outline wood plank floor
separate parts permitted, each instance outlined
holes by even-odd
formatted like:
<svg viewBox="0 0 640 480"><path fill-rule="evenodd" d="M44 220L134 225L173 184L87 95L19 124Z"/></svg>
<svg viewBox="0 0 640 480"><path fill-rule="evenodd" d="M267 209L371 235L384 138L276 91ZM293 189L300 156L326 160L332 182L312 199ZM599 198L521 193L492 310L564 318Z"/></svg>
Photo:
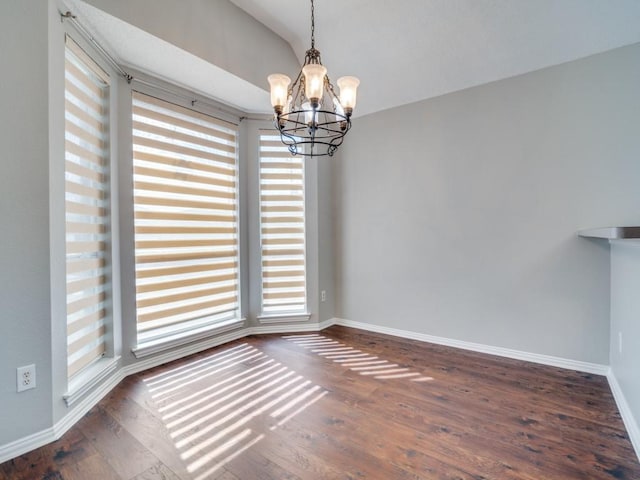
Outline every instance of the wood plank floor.
<svg viewBox="0 0 640 480"><path fill-rule="evenodd" d="M318 334L275 335L246 338L127 378L58 441L0 465L0 480L154 480L344 479L640 479L640 467L604 377L548 367L340 327L332 327Z"/></svg>

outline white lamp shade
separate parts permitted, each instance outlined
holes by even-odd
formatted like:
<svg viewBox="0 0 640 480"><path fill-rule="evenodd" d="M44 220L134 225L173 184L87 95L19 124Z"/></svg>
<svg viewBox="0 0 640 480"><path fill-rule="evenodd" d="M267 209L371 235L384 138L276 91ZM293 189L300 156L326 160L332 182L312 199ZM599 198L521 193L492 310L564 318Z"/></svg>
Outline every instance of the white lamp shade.
<svg viewBox="0 0 640 480"><path fill-rule="evenodd" d="M302 71L305 78L305 96L309 99L313 99L319 102L321 101L324 87L324 79L328 70L320 64L308 64L303 67Z"/></svg>
<svg viewBox="0 0 640 480"><path fill-rule="evenodd" d="M273 107L283 107L287 103L288 93L288 89L291 79L287 76L283 74L272 74L267 77L271 88L271 103Z"/></svg>
<svg viewBox="0 0 640 480"><path fill-rule="evenodd" d="M340 101L344 109L351 109L355 108L356 102L356 97L357 87L359 86L360 82L358 78L351 76L346 76L338 79L337 82L338 86L340 89Z"/></svg>

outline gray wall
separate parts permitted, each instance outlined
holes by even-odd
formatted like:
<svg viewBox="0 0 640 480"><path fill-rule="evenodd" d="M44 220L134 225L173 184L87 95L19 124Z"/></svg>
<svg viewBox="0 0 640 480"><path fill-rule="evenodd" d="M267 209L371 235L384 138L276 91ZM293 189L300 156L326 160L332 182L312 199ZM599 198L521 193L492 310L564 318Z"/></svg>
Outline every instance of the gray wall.
<svg viewBox="0 0 640 480"><path fill-rule="evenodd" d="M0 247L0 447L51 427L71 412L61 397L67 390L66 365L66 318L64 269L64 33L67 23L61 23L58 11L64 11L62 0L30 1L9 0L0 19L0 60L3 70L0 80L0 142L3 158L0 180L0 219L3 226ZM114 10L147 26L155 33L250 81L266 83L267 66L281 65L283 71L298 69L295 58L288 44L226 0L198 2L193 11L174 0L159 2L105 2L96 0L91 3ZM121 183L112 193L119 198L114 207L114 284L116 291L122 276L123 310L121 319L120 305L114 305L113 337L107 347L117 355L122 349L123 365L135 362L130 350L135 341L135 326L132 320L133 251L131 215L130 116L130 87L120 78L112 81L113 112L113 130L118 133L111 146L120 163L113 166L113 182L120 177ZM16 393L16 367L32 363L37 366L37 389ZM122 230L122 253L117 240L119 226ZM181 32L188 35L184 39L174 38ZM120 296L117 290L113 296L116 304ZM211 15L218 27L212 29ZM118 255L124 268L118 269ZM251 56L262 55L256 63ZM119 207L123 216L116 215Z"/></svg>
<svg viewBox="0 0 640 480"><path fill-rule="evenodd" d="M283 72L293 76L299 67L298 61L289 44L251 16L227 0L197 0L189 1L187 6L183 0L85 0L86 2L118 18L207 61L263 89L268 90L267 75L276 72Z"/></svg>
<svg viewBox="0 0 640 480"><path fill-rule="evenodd" d="M606 247L575 237L578 229L598 226L636 224L640 221L640 88L640 44L633 45L570 63L356 119L335 172L337 241L336 274L338 294L337 317L454 339L607 365L609 356L609 255Z"/></svg>
<svg viewBox="0 0 640 480"><path fill-rule="evenodd" d="M612 371L624 395L635 421L636 435L640 430L640 295L640 243L636 242L621 241L611 244L611 346L610 363ZM622 345L620 349L620 335L622 339Z"/></svg>
<svg viewBox="0 0 640 480"><path fill-rule="evenodd" d="M319 307L319 320L324 321L335 317L335 300L336 296L335 287L334 251L335 243L333 210L334 204L334 194L332 174L335 162L340 162L340 151L332 158L324 157L318 158L318 176L317 180L318 188L318 260L319 277L318 286L320 302ZM327 298L322 302L320 294L324 289Z"/></svg>
<svg viewBox="0 0 640 480"><path fill-rule="evenodd" d="M3 12L0 16L0 62L2 70L0 77L0 144L2 148L2 173L0 177L0 218L2 222L0 257L0 444L50 426L52 418L51 395L51 369L49 241L48 96L47 72L48 58L47 38L48 2L12 0L3 4ZM18 394L16 390L16 367L35 362L37 370L37 388Z"/></svg>

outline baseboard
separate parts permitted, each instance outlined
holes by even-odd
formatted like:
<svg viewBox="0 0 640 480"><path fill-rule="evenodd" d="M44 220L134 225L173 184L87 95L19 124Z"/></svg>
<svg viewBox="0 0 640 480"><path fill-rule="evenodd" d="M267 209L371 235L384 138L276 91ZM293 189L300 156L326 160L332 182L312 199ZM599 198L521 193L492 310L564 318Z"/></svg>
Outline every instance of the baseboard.
<svg viewBox="0 0 640 480"><path fill-rule="evenodd" d="M78 401L76 406L51 427L0 446L0 463L10 460L59 439L91 409L127 376L212 348L254 334L262 334L296 332L316 332L333 325L335 318L321 322L304 324L277 324L243 328L228 333L192 343L173 350L145 357L134 364L121 367Z"/></svg>
<svg viewBox="0 0 640 480"><path fill-rule="evenodd" d="M118 369L102 383L84 397L82 400L78 401L77 406L70 411L54 425L53 430L55 434L55 439L59 439L63 435L85 415L92 408L125 378L125 376L122 369Z"/></svg>
<svg viewBox="0 0 640 480"><path fill-rule="evenodd" d="M0 447L0 463L7 461L59 439L61 437L120 382L124 377L122 370L118 370L78 402L75 408L71 410L59 421L51 427L31 435L22 438Z"/></svg>
<svg viewBox="0 0 640 480"><path fill-rule="evenodd" d="M51 427L46 429L11 442L0 447L0 464L35 449L47 444L57 439L54 427Z"/></svg>
<svg viewBox="0 0 640 480"><path fill-rule="evenodd" d="M334 324L410 339L478 352L551 366L605 376L610 369L607 365L596 364L540 354L469 342L404 330L338 318L332 319Z"/></svg>
<svg viewBox="0 0 640 480"><path fill-rule="evenodd" d="M639 461L640 461L640 428L632 412L621 388L612 370L610 368L607 375L607 379L629 437Z"/></svg>

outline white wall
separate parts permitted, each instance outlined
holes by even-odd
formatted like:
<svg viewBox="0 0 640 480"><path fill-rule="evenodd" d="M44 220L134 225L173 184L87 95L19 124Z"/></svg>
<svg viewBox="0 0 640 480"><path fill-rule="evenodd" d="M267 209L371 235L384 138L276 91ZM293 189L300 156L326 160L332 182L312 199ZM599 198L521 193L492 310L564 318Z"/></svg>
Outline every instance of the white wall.
<svg viewBox="0 0 640 480"><path fill-rule="evenodd" d="M3 11L0 17L0 62L2 73L0 77L0 144L2 148L2 172L0 176L0 216L2 228L0 255L0 444L49 426L52 418L51 397L51 355L49 282L49 213L48 94L47 73L48 57L47 40L48 3L14 0L3 3ZM35 363L37 370L37 388L18 394L16 390L16 367Z"/></svg>
<svg viewBox="0 0 640 480"><path fill-rule="evenodd" d="M640 44L570 63L356 119L342 150L342 161L336 164L336 276L338 293L337 316L350 320L472 342L607 365L609 357L609 257L607 247L575 237L580 228L639 223L640 203Z"/></svg>
<svg viewBox="0 0 640 480"><path fill-rule="evenodd" d="M630 432L634 429L636 451L640 457L640 408L640 242L622 241L614 241L611 246L611 346L610 364L612 372L623 394L633 418L624 418L628 422L634 421L634 425L627 425ZM622 340L620 346L620 335Z"/></svg>

